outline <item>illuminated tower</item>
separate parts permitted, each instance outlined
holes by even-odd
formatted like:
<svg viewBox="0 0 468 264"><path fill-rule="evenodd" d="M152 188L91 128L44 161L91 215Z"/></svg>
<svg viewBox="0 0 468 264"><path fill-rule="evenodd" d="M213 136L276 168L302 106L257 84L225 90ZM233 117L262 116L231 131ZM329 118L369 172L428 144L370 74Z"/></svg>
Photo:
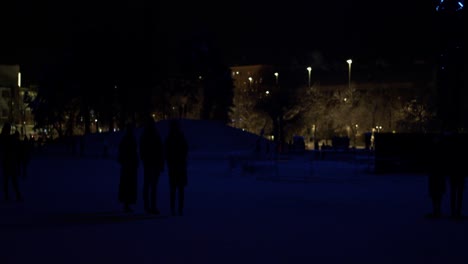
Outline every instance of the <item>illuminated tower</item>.
<svg viewBox="0 0 468 264"><path fill-rule="evenodd" d="M467 129L468 108L466 107L467 93L466 88L464 88L463 72L464 66L464 50L463 34L465 34L463 25L464 7L464 0L437 0L435 8L437 13L437 25L438 29L437 36L438 43L437 66L437 89L439 110L438 113L444 129L454 130Z"/></svg>

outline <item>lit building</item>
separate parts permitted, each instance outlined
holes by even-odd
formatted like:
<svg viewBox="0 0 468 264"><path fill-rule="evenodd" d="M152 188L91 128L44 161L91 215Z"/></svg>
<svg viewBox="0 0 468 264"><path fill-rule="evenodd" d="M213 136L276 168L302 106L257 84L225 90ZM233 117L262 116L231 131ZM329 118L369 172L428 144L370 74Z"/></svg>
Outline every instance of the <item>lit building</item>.
<svg viewBox="0 0 468 264"><path fill-rule="evenodd" d="M273 85L275 76L273 67L269 65L247 65L245 66L235 66L231 67L232 77L234 84L235 89L240 90L244 92L250 92L256 94L260 97L264 96L269 86Z"/></svg>
<svg viewBox="0 0 468 264"><path fill-rule="evenodd" d="M19 65L0 65L0 124L2 128L5 122L10 122L15 130L20 131L21 135L28 135L33 132L34 120L29 103L36 97L37 93L36 89L32 88L22 87L22 79Z"/></svg>
<svg viewBox="0 0 468 264"><path fill-rule="evenodd" d="M231 125L234 127L249 131L255 133L259 133L260 129L264 126L265 120L257 120L258 118L252 115L255 106L255 102L269 95L273 89L275 82L274 68L269 65L262 65L254 65L236 66L230 67L234 86L234 96L233 100L234 106L234 110L231 114Z"/></svg>

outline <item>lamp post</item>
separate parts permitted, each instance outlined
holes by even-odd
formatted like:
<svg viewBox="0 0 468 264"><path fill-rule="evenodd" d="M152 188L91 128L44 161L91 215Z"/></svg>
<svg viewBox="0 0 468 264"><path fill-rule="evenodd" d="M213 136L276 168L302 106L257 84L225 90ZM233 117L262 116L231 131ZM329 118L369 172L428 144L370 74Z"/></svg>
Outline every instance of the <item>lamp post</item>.
<svg viewBox="0 0 468 264"><path fill-rule="evenodd" d="M358 126L359 128L358 124L355 124L354 137L353 141L354 139L354 146L355 150L357 148L356 146L356 142L358 131Z"/></svg>
<svg viewBox="0 0 468 264"><path fill-rule="evenodd" d="M348 64L348 89L350 89L351 75L351 67L352 61L353 60L349 59L346 61Z"/></svg>
<svg viewBox="0 0 468 264"><path fill-rule="evenodd" d="M311 85L311 75L312 67L308 66L310 67L307 67L308 75L308 86L310 89Z"/></svg>
<svg viewBox="0 0 468 264"><path fill-rule="evenodd" d="M278 78L279 74L280 73L276 72L274 74L276 82L276 85L278 85Z"/></svg>

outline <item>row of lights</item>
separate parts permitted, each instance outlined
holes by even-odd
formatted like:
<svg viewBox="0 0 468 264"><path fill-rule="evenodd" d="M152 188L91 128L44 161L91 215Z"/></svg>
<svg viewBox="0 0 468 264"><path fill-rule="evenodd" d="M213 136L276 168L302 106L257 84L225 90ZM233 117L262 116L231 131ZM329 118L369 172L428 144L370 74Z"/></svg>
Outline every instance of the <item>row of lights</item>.
<svg viewBox="0 0 468 264"><path fill-rule="evenodd" d="M348 88L350 88L351 78L351 67L352 61L353 60L349 59L346 61L348 64ZM308 83L309 89L311 86L311 77L312 67L310 66L306 68L306 69L308 73ZM279 73L277 72L274 73L276 84L278 84ZM251 85L253 80L253 78L252 77L247 77ZM236 75L240 74L239 73L237 70Z"/></svg>

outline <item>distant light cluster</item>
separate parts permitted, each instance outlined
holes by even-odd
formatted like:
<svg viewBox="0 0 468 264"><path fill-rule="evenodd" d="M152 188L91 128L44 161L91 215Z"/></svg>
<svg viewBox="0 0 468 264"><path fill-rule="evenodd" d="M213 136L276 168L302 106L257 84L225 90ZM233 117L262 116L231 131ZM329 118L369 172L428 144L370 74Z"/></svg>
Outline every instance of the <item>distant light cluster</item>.
<svg viewBox="0 0 468 264"><path fill-rule="evenodd" d="M438 11L442 11L448 9L450 6L446 3L450 1L441 0L437 0L439 1L439 3L436 7L437 12ZM461 1L457 1L457 4L451 7L456 9L454 10L456 11L461 11L464 7L464 0L459 0Z"/></svg>

